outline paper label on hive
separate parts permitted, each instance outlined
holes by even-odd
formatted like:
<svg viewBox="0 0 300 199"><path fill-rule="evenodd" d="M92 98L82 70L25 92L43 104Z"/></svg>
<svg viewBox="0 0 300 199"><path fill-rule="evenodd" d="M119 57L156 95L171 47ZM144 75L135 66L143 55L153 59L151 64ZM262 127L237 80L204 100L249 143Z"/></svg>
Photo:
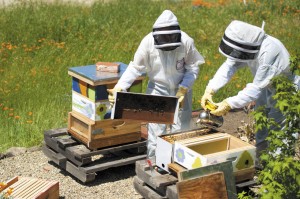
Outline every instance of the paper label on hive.
<svg viewBox="0 0 300 199"><path fill-rule="evenodd" d="M73 110L84 115L85 116L95 121L103 120L105 119L109 119L110 117L111 108L110 110L109 108L110 104L109 101L101 101L95 102L91 101L87 98L78 94L75 92L73 92L72 95L72 110Z"/></svg>

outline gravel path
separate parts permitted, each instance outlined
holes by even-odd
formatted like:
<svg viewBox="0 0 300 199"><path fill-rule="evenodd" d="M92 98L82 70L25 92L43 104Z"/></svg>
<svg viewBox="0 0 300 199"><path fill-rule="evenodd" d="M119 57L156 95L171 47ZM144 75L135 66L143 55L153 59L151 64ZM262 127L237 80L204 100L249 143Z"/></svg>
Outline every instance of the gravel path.
<svg viewBox="0 0 300 199"><path fill-rule="evenodd" d="M27 152L23 154L0 160L0 181L6 181L16 176L30 177L59 181L60 198L75 199L87 198L88 199L125 199L123 198L134 199L142 198L139 194L135 192L133 185L133 178L135 175L135 165L130 165L109 169L99 172L94 181L86 185L82 183L77 179L71 177L71 175L59 168L46 157L41 150L38 150L33 152Z"/></svg>

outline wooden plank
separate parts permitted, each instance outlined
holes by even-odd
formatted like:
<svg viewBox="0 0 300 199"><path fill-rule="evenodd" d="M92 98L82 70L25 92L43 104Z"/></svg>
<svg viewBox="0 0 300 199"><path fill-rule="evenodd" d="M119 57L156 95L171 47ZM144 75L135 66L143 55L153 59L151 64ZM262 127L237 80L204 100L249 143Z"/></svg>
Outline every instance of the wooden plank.
<svg viewBox="0 0 300 199"><path fill-rule="evenodd" d="M238 182L242 182L246 180L253 180L255 173L255 169L253 166L252 168L248 168L240 170L234 172L235 181Z"/></svg>
<svg viewBox="0 0 300 199"><path fill-rule="evenodd" d="M182 172L187 170L187 169L183 167L176 163L172 163L168 164L169 171L170 170L176 174L177 177L178 175L178 173Z"/></svg>
<svg viewBox="0 0 300 199"><path fill-rule="evenodd" d="M148 122L168 124L172 124L176 121L178 114L178 97L155 95L143 94L139 93L121 92L116 92L116 98L114 107L112 111L112 119L126 119L138 121L143 122Z"/></svg>
<svg viewBox="0 0 300 199"><path fill-rule="evenodd" d="M117 73L119 72L119 68L120 64L119 63L111 62L97 62L96 65L96 70L102 72L108 72Z"/></svg>
<svg viewBox="0 0 300 199"><path fill-rule="evenodd" d="M177 188L176 184L174 185L167 186L166 193L167 198L174 199L178 199L178 195Z"/></svg>
<svg viewBox="0 0 300 199"><path fill-rule="evenodd" d="M236 199L236 192L235 181L233 173L232 163L231 161L227 161L225 162L224 162L207 166L189 170L181 172L178 174L178 178L179 182L186 180L193 179L209 174L217 172L223 172L224 174L226 185L226 189L228 193L228 198L232 199Z"/></svg>
<svg viewBox="0 0 300 199"><path fill-rule="evenodd" d="M43 147L42 145L42 150L44 154L56 164L60 167L63 168L67 167L66 166L67 158L61 154L54 151L45 145Z"/></svg>
<svg viewBox="0 0 300 199"><path fill-rule="evenodd" d="M178 193L178 198L181 199L195 199L193 198L202 199L217 199L215 198L227 199L227 193L224 176L223 172L218 172L206 175L193 179L183 181L179 182L176 184Z"/></svg>
<svg viewBox="0 0 300 199"><path fill-rule="evenodd" d="M61 154L67 158L69 160L78 166L81 166L89 163L92 162L92 161L91 157L88 157L79 159L75 156L73 152L68 149L72 147L72 144L70 147L62 146L64 144L60 143L58 142L60 142L59 138L55 138L49 137L45 136L47 137L44 137L45 142L47 145L49 147L55 151L56 152ZM75 142L74 140L73 144L77 144L76 146L78 147L78 142Z"/></svg>
<svg viewBox="0 0 300 199"><path fill-rule="evenodd" d="M136 161L147 158L146 157L146 154L138 155L132 155L131 153L131 156L127 157L122 156L118 157L113 157L106 161L100 164L99 163L91 165L92 166L88 165L85 167L79 167L80 170L86 173L102 171L103 170L110 168L122 166L130 164L134 164Z"/></svg>
<svg viewBox="0 0 300 199"><path fill-rule="evenodd" d="M136 176L134 176L133 180L133 184L135 189L143 198L148 199L166 199L170 197L163 196L158 193L154 190L152 189L148 186L140 179Z"/></svg>
<svg viewBox="0 0 300 199"><path fill-rule="evenodd" d="M56 137L63 136L67 135L67 128L58 128L56 129L52 129L44 131L44 136L52 137Z"/></svg>
<svg viewBox="0 0 300 199"><path fill-rule="evenodd" d="M117 151L130 149L134 149L139 147L143 147L146 146L147 141L146 140L142 140L134 143L127 143L117 146L113 146L92 151L91 150L87 148L81 147L82 145L73 146L68 148L67 150L69 150L73 152L74 156L75 156L80 159L81 158L83 158L101 154L106 154L111 153Z"/></svg>
<svg viewBox="0 0 300 199"><path fill-rule="evenodd" d="M81 181L81 182L86 183L94 181L96 176L96 173L94 172L87 173L82 171L80 168L68 161L66 163L66 168L63 168L67 171L72 175Z"/></svg>
<svg viewBox="0 0 300 199"><path fill-rule="evenodd" d="M253 186L257 185L258 182L254 180L247 180L249 181L245 181L237 184L236 185L237 188L241 188Z"/></svg>

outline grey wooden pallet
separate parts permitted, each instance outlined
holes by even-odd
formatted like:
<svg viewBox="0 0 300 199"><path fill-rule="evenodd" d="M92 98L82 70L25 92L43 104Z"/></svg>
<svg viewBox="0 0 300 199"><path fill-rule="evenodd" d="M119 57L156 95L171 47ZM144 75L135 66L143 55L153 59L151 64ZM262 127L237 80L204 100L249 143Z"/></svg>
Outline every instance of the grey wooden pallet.
<svg viewBox="0 0 300 199"><path fill-rule="evenodd" d="M136 176L134 176L133 184L135 189L143 198L148 199L178 199L178 194L176 184L178 180L176 176L168 173L160 173L155 170L151 170L149 165L147 164L146 160L140 160L136 162L135 172L136 170ZM236 184L236 188L249 187L254 185L257 183L253 180L249 180L249 181Z"/></svg>
<svg viewBox="0 0 300 199"><path fill-rule="evenodd" d="M123 166L123 165L134 164L137 160L141 160L146 158L146 141L143 141L105 148L97 150L92 150L88 149L85 145L79 142L71 136L68 133L66 128L59 129L52 129L44 132L44 140L43 153L51 160L57 165L61 168L65 170L73 176L85 183L95 180L96 174L98 172L109 168Z"/></svg>
<svg viewBox="0 0 300 199"><path fill-rule="evenodd" d="M140 161L136 161L135 167L136 175L134 178L134 182L133 182L135 190L142 196L146 199L159 199L172 198L176 199L178 198L177 193L176 184L179 180L174 176L170 174L166 173L160 173L155 170L151 170L149 165L147 164L146 160L138 160Z"/></svg>

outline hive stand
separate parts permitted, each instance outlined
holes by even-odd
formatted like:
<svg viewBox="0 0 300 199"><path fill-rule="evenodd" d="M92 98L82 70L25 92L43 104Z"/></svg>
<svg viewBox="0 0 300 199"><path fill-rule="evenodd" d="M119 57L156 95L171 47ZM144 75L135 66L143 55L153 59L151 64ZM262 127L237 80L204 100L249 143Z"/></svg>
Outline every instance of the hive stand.
<svg viewBox="0 0 300 199"><path fill-rule="evenodd" d="M208 198L228 198L232 199L237 198L236 190L252 186L256 184L255 180L249 180L235 184L234 176L232 172L232 164L230 161L204 168L198 168L198 170L187 171L186 169L175 163L171 163L169 166L172 172L168 173L163 171L158 172L154 169L151 169L146 160L137 160L135 166L136 176L134 176L133 184L136 191L145 199L164 199L193 198L191 194L197 194L197 198L207 199ZM217 184L220 186L215 186Z"/></svg>
<svg viewBox="0 0 300 199"><path fill-rule="evenodd" d="M75 139L68 133L67 128L62 128L58 129L54 129L48 130L44 132L44 138L43 153L53 162L59 167L65 170L73 176L82 182L87 183L95 180L97 171L98 172L109 168L122 166L124 165L133 164L137 161L146 158L146 140L143 140L135 142L103 148L96 150L92 150L88 148L83 144Z"/></svg>

